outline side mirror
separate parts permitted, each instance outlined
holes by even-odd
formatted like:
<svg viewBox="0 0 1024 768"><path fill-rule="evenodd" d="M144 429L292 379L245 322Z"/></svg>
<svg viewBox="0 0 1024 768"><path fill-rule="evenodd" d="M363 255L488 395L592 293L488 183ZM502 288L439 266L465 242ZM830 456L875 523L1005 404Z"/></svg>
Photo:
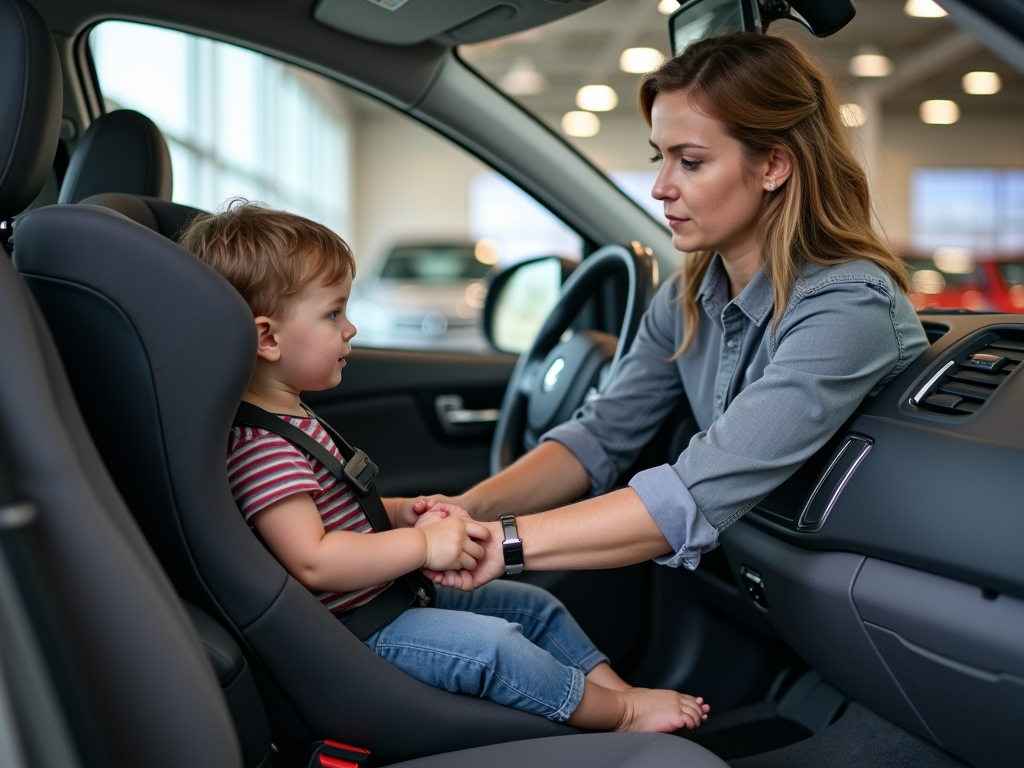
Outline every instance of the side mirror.
<svg viewBox="0 0 1024 768"><path fill-rule="evenodd" d="M503 352L521 354L529 348L545 320L559 299L562 285L576 267L577 263L555 256L549 256L525 260L509 267L494 276L488 289L482 316L485 337L494 348Z"/></svg>
<svg viewBox="0 0 1024 768"><path fill-rule="evenodd" d="M669 18L670 39L673 56L679 53L689 44L697 40L731 31L744 30L752 32L765 32L771 22L780 19L788 19L798 22L818 37L826 37L838 31L854 18L856 10L851 0L790 0L691 0L683 3Z"/></svg>

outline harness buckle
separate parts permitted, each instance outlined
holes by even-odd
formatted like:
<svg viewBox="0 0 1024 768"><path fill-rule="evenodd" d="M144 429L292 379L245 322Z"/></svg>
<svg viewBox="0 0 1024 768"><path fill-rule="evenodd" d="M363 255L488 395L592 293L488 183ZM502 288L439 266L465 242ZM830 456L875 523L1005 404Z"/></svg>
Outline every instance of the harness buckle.
<svg viewBox="0 0 1024 768"><path fill-rule="evenodd" d="M378 469L375 463L360 449L355 449L354 455L346 461L342 469L347 482L354 487L361 493L368 493L373 486L378 473Z"/></svg>

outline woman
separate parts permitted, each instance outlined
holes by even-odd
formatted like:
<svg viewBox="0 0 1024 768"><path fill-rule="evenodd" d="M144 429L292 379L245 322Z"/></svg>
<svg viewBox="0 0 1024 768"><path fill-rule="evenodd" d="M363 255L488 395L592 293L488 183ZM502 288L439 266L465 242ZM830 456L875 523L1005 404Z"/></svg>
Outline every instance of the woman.
<svg viewBox="0 0 1024 768"><path fill-rule="evenodd" d="M900 258L873 229L867 179L853 155L834 89L823 71L790 40L762 35L734 33L697 42L641 80L639 99L660 169L652 194L663 203L676 248L686 254L682 273L660 288L606 394L581 407L571 420L543 435L541 444L507 469L453 500L437 497L402 503L419 512L449 500L480 520L550 509L590 493L594 498L517 520L527 570L608 568L651 559L695 569L702 554L716 546L718 535L782 482L830 439L865 397L893 379L927 346L926 335L905 293L909 284ZM638 473L625 488L606 494L683 395L687 397L701 431L674 462ZM485 558L475 570L444 574L444 583L471 589L503 572L500 525L493 524Z"/></svg>

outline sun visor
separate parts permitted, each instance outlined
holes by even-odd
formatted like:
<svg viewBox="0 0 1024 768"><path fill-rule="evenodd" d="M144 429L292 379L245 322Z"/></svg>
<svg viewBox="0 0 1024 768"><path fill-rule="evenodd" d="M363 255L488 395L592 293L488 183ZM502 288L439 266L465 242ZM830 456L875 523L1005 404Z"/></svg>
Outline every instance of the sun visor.
<svg viewBox="0 0 1024 768"><path fill-rule="evenodd" d="M318 0L314 10L314 18L321 23L345 33L380 43L399 46L413 45L433 39L445 44L452 45L480 42L536 27L597 5L605 0L443 0Z"/></svg>

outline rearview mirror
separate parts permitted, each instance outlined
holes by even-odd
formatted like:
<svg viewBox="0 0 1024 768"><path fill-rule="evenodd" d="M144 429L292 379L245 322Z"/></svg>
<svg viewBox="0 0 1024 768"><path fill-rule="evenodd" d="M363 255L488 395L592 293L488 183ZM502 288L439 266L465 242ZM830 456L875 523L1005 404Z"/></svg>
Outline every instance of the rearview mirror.
<svg viewBox="0 0 1024 768"><path fill-rule="evenodd" d="M521 354L529 348L547 317L560 297L562 284L576 266L574 262L553 256L524 260L500 272L494 277L488 290L483 311L483 331L490 344L500 351Z"/></svg>
<svg viewBox="0 0 1024 768"><path fill-rule="evenodd" d="M789 19L801 24L817 37L825 37L835 33L854 18L856 10L851 0L739 0L691 0L683 3L669 18L670 41L673 55L680 53L686 46L697 40L731 31L765 32L771 22L780 19Z"/></svg>

